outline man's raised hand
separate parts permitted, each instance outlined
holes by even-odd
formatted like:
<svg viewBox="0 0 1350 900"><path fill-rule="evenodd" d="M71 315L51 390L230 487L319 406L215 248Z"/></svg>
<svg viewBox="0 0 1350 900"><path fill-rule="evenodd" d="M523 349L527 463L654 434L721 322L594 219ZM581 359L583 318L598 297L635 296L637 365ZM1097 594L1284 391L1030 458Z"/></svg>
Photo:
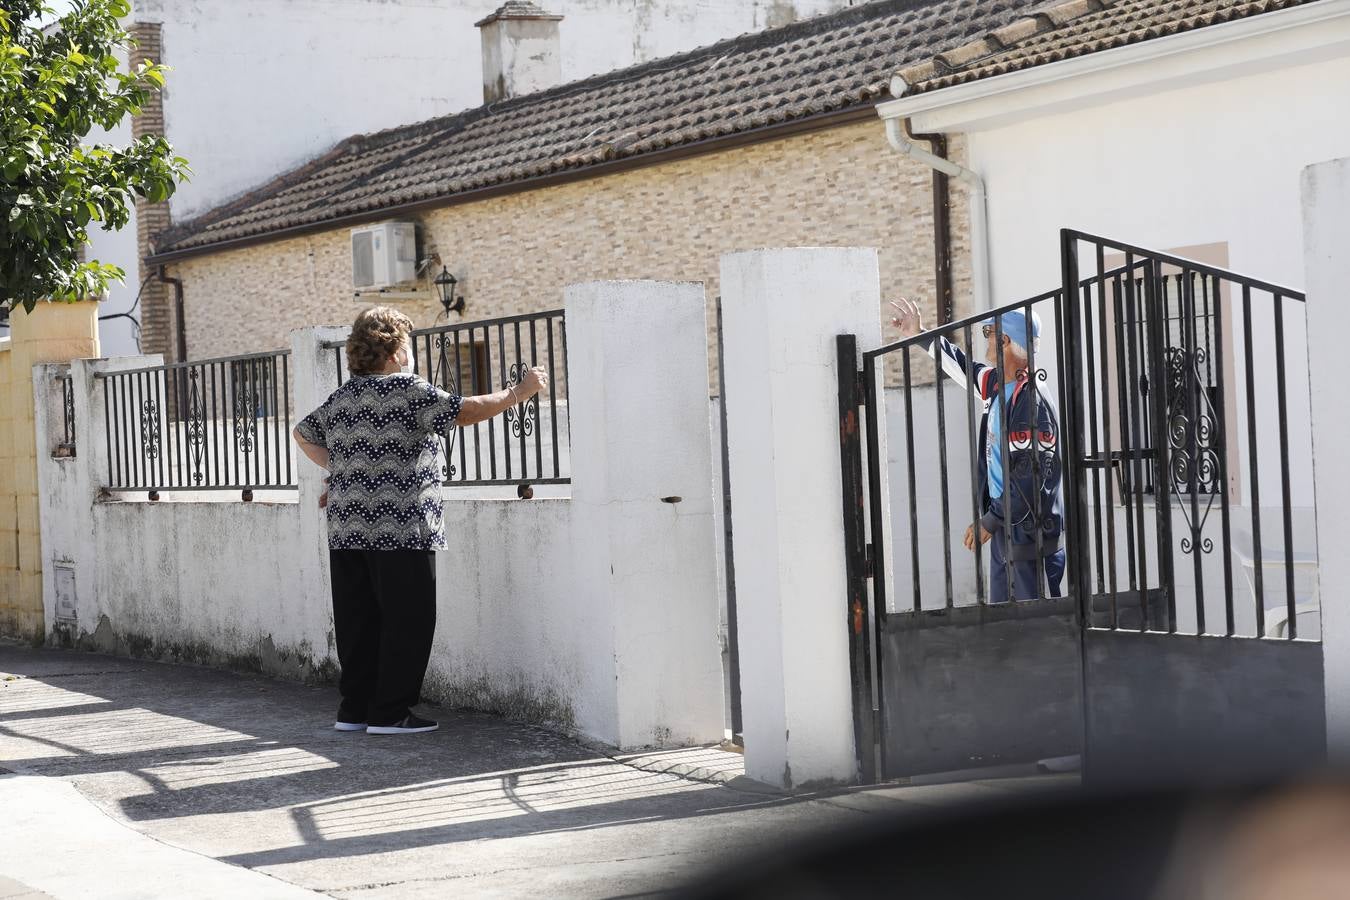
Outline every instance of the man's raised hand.
<svg viewBox="0 0 1350 900"><path fill-rule="evenodd" d="M891 324L899 330L902 338L907 338L918 334L923 330L920 309L918 304L901 296L898 302L890 300L890 304L898 313L892 317Z"/></svg>

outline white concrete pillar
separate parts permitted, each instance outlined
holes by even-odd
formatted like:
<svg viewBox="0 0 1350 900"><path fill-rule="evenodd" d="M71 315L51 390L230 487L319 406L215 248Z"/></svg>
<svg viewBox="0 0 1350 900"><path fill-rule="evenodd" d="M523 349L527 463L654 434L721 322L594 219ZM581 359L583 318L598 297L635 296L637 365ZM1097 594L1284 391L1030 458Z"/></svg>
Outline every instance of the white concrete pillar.
<svg viewBox="0 0 1350 900"><path fill-rule="evenodd" d="M107 410L103 381L95 376L162 365L163 357L157 354L99 359L74 359L69 365L73 394L75 456L66 458L53 458L46 438L61 430L60 387L52 378L62 367L54 364L35 371L35 389L40 399L36 411L39 440L38 469L40 530L45 562L52 566L53 577L43 580L43 601L48 639L58 625L73 639L98 627L99 560L96 553L94 504L101 502L100 489L108 484L110 448L106 431L108 422L123 419L117 427L132 435L139 431L139 414L122 409Z"/></svg>
<svg viewBox="0 0 1350 900"><path fill-rule="evenodd" d="M613 654L582 661L582 694L589 699L576 711L580 730L619 747L676 746L721 740L724 722L714 539L713 489L705 303L702 284L622 281L577 284L565 288L574 529L578 589L589 594L583 606L588 628L613 635Z"/></svg>
<svg viewBox="0 0 1350 900"><path fill-rule="evenodd" d="M307 585L306 597L300 600L305 607L296 620L308 623L325 623L324 633L312 632L307 636L319 657L318 648L325 648L332 658L337 659L332 637L331 586L328 558L328 539L326 511L317 505L324 488L323 479L326 473L296 450L300 533L295 562L301 573L299 583ZM325 348L323 343L344 340L350 332L349 326L320 326L293 330L289 335L292 353L291 372L295 401L292 419L296 423L321 405L339 385L339 372L333 349ZM289 433L286 440L294 440Z"/></svg>
<svg viewBox="0 0 1350 900"><path fill-rule="evenodd" d="M861 350L880 345L878 261L875 250L859 248L751 250L722 257L721 269L732 515L746 768L748 777L786 788L818 783L848 783L856 779L850 686L839 433L836 335L856 333Z"/></svg>
<svg viewBox="0 0 1350 900"><path fill-rule="evenodd" d="M1315 165L1304 170L1302 181L1307 299L1307 326L1318 555L1318 572L1322 622L1328 743L1331 760L1344 764L1350 761L1350 555L1345 552L1350 543L1350 469L1345 466L1346 449L1350 444L1350 422L1344 414L1345 336L1350 333L1350 218L1350 158Z"/></svg>

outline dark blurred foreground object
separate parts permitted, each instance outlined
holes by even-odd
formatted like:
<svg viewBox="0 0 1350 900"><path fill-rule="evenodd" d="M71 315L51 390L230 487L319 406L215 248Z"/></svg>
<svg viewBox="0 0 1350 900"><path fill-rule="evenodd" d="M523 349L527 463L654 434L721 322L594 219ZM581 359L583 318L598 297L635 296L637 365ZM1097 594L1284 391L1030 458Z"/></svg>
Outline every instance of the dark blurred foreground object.
<svg viewBox="0 0 1350 900"><path fill-rule="evenodd" d="M1109 793L1068 790L929 811L911 809L886 816L867 816L856 826L781 847L717 872L678 896L700 900L782 900L873 897L919 898L923 900L1005 900L1024 897L1039 900L1333 900L1350 897L1350 780L1306 779L1239 788L1142 791Z"/></svg>

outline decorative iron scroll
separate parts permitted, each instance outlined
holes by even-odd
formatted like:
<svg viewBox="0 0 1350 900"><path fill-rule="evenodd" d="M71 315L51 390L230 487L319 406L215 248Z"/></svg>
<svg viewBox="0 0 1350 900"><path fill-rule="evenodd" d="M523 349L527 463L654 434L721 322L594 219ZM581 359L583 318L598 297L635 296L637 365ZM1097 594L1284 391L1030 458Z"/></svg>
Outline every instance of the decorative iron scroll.
<svg viewBox="0 0 1350 900"><path fill-rule="evenodd" d="M506 420L511 423L512 435L517 438L532 436L538 416L538 394L523 403L508 409L505 413ZM511 365L509 372L509 385L520 384L529 370L528 364L522 362Z"/></svg>
<svg viewBox="0 0 1350 900"><path fill-rule="evenodd" d="M200 373L198 368L194 367L189 370L189 394L186 427L186 435L192 467L193 483L199 485L203 482L207 426L204 406L199 385Z"/></svg>
<svg viewBox="0 0 1350 900"><path fill-rule="evenodd" d="M1213 550L1213 540L1201 534L1221 489L1219 449L1216 445L1217 415L1200 374L1208 355L1202 347L1189 352L1185 348L1167 347L1166 352L1168 387L1168 405L1167 414L1170 461L1169 472L1174 495L1205 494L1203 508L1193 517L1190 503L1178 503L1191 534L1182 538L1180 545L1184 553L1193 553L1198 546L1206 555Z"/></svg>
<svg viewBox="0 0 1350 900"><path fill-rule="evenodd" d="M64 433L64 442L66 446L73 447L76 441L74 396L73 381L69 376L62 377L63 399Z"/></svg>
<svg viewBox="0 0 1350 900"><path fill-rule="evenodd" d="M246 389L235 396L235 438L240 451L246 454L253 452L255 444L257 429L257 412L259 396L256 390Z"/></svg>
<svg viewBox="0 0 1350 900"><path fill-rule="evenodd" d="M156 459L160 451L160 427L158 407L154 400L144 400L142 407L141 428L142 443L144 455L149 459Z"/></svg>
<svg viewBox="0 0 1350 900"><path fill-rule="evenodd" d="M463 396L459 385L459 372L455 371L449 357L449 346L457 344L457 337L445 334L435 334L431 341L431 345L437 352L437 360L429 381L443 390ZM442 482L451 479L459 472L453 461L453 453L458 431L457 427L449 437L439 439L442 463L440 468Z"/></svg>

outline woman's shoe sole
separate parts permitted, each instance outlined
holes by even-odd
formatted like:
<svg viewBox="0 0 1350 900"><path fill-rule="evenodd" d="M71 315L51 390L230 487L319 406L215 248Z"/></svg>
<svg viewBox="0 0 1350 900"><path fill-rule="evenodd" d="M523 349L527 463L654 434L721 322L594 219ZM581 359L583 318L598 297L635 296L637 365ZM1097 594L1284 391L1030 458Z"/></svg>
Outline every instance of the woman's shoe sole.
<svg viewBox="0 0 1350 900"><path fill-rule="evenodd" d="M368 726L364 723L354 723L350 722L336 721L333 727L336 731L343 732L365 731Z"/></svg>
<svg viewBox="0 0 1350 900"><path fill-rule="evenodd" d="M401 734L423 733L430 732L437 730L439 725L434 723L433 725L413 728L394 726L368 726L366 730L368 734L386 735Z"/></svg>

